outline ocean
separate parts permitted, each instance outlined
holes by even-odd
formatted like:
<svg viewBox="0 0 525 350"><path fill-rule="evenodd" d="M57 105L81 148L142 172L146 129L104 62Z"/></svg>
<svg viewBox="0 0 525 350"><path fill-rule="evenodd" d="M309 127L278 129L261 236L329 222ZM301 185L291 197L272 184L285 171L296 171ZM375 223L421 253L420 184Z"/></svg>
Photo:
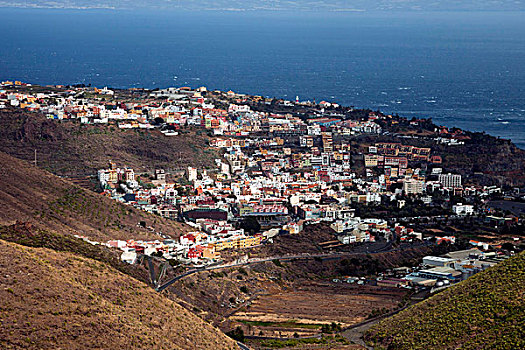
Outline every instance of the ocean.
<svg viewBox="0 0 525 350"><path fill-rule="evenodd" d="M325 100L407 116L430 117L437 123L512 139L520 147L525 149L525 12L519 12L374 12L317 13L313 12L217 12L76 10L12 9L0 9L0 79L15 79L38 84L87 84L125 88L131 87L206 86L210 89L233 90L240 93L257 94L294 100Z"/></svg>

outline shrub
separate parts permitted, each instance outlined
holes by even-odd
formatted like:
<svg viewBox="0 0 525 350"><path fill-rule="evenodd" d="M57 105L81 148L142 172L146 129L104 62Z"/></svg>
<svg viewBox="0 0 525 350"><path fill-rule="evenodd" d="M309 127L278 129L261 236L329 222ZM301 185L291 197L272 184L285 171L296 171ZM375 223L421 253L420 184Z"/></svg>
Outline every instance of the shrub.
<svg viewBox="0 0 525 350"><path fill-rule="evenodd" d="M239 326L233 330L226 332L226 335L235 340L240 342L244 342L245 338L244 336L244 332L240 326Z"/></svg>

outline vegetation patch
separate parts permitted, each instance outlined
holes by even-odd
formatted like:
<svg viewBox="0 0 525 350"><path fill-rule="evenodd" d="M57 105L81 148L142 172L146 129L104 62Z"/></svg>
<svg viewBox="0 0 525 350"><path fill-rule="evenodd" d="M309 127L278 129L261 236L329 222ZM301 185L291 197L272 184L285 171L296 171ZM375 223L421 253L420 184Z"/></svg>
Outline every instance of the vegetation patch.
<svg viewBox="0 0 525 350"><path fill-rule="evenodd" d="M300 323L295 320L283 321L280 322L262 321L238 320L236 321L247 325L263 327L270 327L289 328L293 328L316 329L320 329L325 325L321 324Z"/></svg>
<svg viewBox="0 0 525 350"><path fill-rule="evenodd" d="M333 345L337 344L348 345L351 343L346 339L339 335L333 337L329 336L323 336L319 338L314 338L282 339L271 339L265 340L261 342L261 346L265 348L280 348L295 347L305 345L310 345L314 344L319 345Z"/></svg>

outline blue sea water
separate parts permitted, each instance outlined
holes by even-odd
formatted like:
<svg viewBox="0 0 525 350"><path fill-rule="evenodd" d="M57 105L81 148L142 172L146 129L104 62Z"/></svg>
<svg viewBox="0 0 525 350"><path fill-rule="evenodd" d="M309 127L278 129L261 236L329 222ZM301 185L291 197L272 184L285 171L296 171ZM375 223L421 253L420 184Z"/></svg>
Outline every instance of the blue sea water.
<svg viewBox="0 0 525 350"><path fill-rule="evenodd" d="M407 116L432 117L437 123L491 134L511 139L525 149L525 12L517 12L353 13L225 12L91 11L24 9L0 9L0 79L17 79L38 84L59 84L90 83L96 86L129 87L206 86L210 88L294 99L297 94L301 100L328 100L358 107L367 107Z"/></svg>

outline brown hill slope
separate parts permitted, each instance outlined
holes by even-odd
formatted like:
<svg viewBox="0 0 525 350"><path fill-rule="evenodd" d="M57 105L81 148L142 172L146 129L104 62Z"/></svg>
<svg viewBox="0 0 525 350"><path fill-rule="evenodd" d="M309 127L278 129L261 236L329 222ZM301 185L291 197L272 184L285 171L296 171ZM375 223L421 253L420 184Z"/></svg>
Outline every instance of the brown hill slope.
<svg viewBox="0 0 525 350"><path fill-rule="evenodd" d="M66 235L36 228L29 223L18 223L8 226L0 226L0 239L5 241L36 248L47 248L59 252L65 252L72 253L87 258L99 261L108 265L127 275L149 284L149 275L146 269L141 265L124 263L120 258L121 251L101 245L93 245L85 241L66 234Z"/></svg>
<svg viewBox="0 0 525 350"><path fill-rule="evenodd" d="M214 166L215 152L207 146L207 135L201 131L192 131L176 136L167 137L157 130L123 130L116 126L88 125L67 121L48 120L43 114L24 111L12 108L0 109L0 150L18 158L28 160L34 160L34 150L37 149L38 165L60 176L84 176L95 175L98 168L107 167L109 159L120 165L133 167L137 173L146 170L150 172L155 168L173 169L178 168L182 169L189 165L202 167L207 166Z"/></svg>
<svg viewBox="0 0 525 350"><path fill-rule="evenodd" d="M60 253L42 248L30 248L0 240L0 349L55 349L59 348L78 349L235 349L235 343L224 335L177 304L161 296L146 285L99 262L67 253Z"/></svg>
<svg viewBox="0 0 525 350"><path fill-rule="evenodd" d="M93 192L86 190L50 173L35 167L23 161L0 152L0 225L10 225L18 221L31 222L37 227L51 230L61 233L78 234L87 236L94 240L105 241L112 239L129 239L148 238L155 239L160 237L147 229L136 227L140 221L144 221L159 231L176 236L186 229L182 224L164 219L121 204Z"/></svg>

